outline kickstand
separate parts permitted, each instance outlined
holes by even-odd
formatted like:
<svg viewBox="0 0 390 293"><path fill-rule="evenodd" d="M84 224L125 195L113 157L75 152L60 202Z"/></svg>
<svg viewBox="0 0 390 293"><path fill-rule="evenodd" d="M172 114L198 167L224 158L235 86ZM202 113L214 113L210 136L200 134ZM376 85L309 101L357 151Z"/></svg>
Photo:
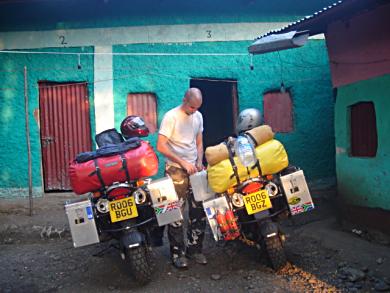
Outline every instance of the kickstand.
<svg viewBox="0 0 390 293"><path fill-rule="evenodd" d="M119 249L119 246L116 244L112 244L112 243L110 244L106 247L100 251L92 255L95 257L99 257L103 256L106 252L112 248Z"/></svg>

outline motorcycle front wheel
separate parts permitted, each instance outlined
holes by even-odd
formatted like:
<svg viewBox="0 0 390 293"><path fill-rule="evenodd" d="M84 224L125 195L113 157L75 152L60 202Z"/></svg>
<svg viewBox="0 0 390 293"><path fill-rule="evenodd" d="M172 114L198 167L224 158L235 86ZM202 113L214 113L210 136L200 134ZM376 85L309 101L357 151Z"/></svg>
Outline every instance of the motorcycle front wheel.
<svg viewBox="0 0 390 293"><path fill-rule="evenodd" d="M126 249L126 259L128 262L131 269L131 273L132 273L137 283L141 285L145 285L151 281L152 270L151 263L151 257L148 251L146 246L140 246L138 247L130 248Z"/></svg>
<svg viewBox="0 0 390 293"><path fill-rule="evenodd" d="M277 235L272 237L264 239L264 242L268 257L272 268L277 271L282 268L287 264L287 261L284 249L280 238L279 235Z"/></svg>

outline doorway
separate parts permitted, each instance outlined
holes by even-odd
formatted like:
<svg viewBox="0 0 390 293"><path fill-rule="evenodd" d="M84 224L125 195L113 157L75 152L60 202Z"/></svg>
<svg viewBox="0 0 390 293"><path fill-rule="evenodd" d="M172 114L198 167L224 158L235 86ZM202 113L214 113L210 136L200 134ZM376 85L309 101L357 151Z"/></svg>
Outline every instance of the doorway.
<svg viewBox="0 0 390 293"><path fill-rule="evenodd" d="M92 146L91 141L89 102L87 87L87 83L65 83L39 82L40 135L41 145L44 188L45 192L71 191L70 179L68 173L69 162L74 159L77 154L82 152L91 151Z"/></svg>
<svg viewBox="0 0 390 293"><path fill-rule="evenodd" d="M199 110L202 113L204 121L204 129L203 136L204 148L218 144L231 135L235 134L235 127L238 109L237 86L237 81L231 80L190 79L190 87L195 87L201 90L203 98L203 103Z"/></svg>

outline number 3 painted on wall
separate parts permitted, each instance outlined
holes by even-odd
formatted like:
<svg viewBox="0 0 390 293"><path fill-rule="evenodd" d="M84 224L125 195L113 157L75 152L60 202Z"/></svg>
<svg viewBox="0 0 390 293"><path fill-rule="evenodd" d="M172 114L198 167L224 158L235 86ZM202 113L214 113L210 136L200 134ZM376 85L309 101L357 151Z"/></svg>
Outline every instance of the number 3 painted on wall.
<svg viewBox="0 0 390 293"><path fill-rule="evenodd" d="M212 31L210 30L206 30L207 36L207 38L212 38L212 34L211 36Z"/></svg>

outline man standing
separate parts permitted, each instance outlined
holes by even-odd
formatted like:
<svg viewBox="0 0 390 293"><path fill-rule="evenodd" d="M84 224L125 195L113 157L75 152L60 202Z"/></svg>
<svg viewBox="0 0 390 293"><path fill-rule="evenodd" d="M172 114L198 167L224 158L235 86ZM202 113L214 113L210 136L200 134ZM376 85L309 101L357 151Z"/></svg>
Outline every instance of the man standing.
<svg viewBox="0 0 390 293"><path fill-rule="evenodd" d="M189 205L189 223L187 231L187 245L184 244L183 221L174 222L168 226L168 237L170 244L170 249L173 265L179 268L187 268L188 265L186 257L193 259L198 263L203 264L207 264L207 259L202 253L202 244L204 237L204 233L206 222L204 211L200 203L195 202L193 195L190 188L189 175L190 175L202 170L203 150L203 140L202 136L203 128L203 119L202 115L198 110L202 103L202 95L200 90L196 88L190 88L186 92L181 105L172 109L165 114L160 127L157 144L157 150L166 157L166 174L172 178L176 191L182 204L182 212L187 201Z"/></svg>

